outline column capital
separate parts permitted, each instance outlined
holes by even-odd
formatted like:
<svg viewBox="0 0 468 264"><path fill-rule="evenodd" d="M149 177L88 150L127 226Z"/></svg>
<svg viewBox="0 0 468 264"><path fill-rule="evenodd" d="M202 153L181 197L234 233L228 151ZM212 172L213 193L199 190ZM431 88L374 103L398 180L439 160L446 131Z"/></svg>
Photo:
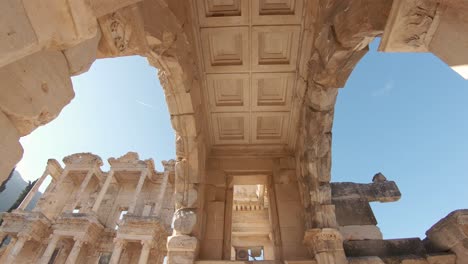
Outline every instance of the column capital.
<svg viewBox="0 0 468 264"><path fill-rule="evenodd" d="M55 233L53 233L49 235L48 239L50 240L55 239L59 239L60 237L61 236Z"/></svg>
<svg viewBox="0 0 468 264"><path fill-rule="evenodd" d="M80 237L75 237L73 238L74 242L74 247L82 247L83 244L88 243L85 241L86 240Z"/></svg>
<svg viewBox="0 0 468 264"><path fill-rule="evenodd" d="M141 244L143 247L152 248L154 244L154 240L141 240L141 242L140 240Z"/></svg>
<svg viewBox="0 0 468 264"><path fill-rule="evenodd" d="M114 241L113 240L115 246L117 247L124 248L126 246L127 242L125 239L117 238L115 238Z"/></svg>
<svg viewBox="0 0 468 264"><path fill-rule="evenodd" d="M313 228L315 229L310 229L305 232L304 243L313 254L317 254L323 252L327 252L339 250L343 250L343 239L341 233L337 229L331 228Z"/></svg>
<svg viewBox="0 0 468 264"><path fill-rule="evenodd" d="M31 234L23 232L19 232L21 233L18 233L17 238L18 242L20 240L27 241L31 239L32 238Z"/></svg>

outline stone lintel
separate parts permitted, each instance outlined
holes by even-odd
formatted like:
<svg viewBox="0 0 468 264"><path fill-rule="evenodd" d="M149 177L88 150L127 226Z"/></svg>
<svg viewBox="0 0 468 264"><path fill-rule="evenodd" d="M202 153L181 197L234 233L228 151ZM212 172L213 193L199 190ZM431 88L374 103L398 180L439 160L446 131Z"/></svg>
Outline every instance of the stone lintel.
<svg viewBox="0 0 468 264"><path fill-rule="evenodd" d="M357 240L378 239L383 239L382 233L378 227L374 225L351 225L349 226L339 226L338 229L342 235L344 240Z"/></svg>
<svg viewBox="0 0 468 264"><path fill-rule="evenodd" d="M62 167L58 161L54 159L48 159L47 164L47 169L49 174L54 180L58 180L60 176L63 172L63 168Z"/></svg>
<svg viewBox="0 0 468 264"><path fill-rule="evenodd" d="M361 225L377 225L377 221L370 206L368 201L363 199L350 199L346 200L333 200L333 204L335 205L335 210L336 218L338 225L342 226Z"/></svg>
<svg viewBox="0 0 468 264"><path fill-rule="evenodd" d="M344 249L347 257L364 257L368 256L389 257L412 255L416 256L425 257L426 255L426 251L422 242L420 238L405 238L406 239L374 240L367 240L345 241L344 244Z"/></svg>
<svg viewBox="0 0 468 264"><path fill-rule="evenodd" d="M119 235L126 234L136 234L140 235L157 234L169 234L169 229L165 225L160 217L152 216L141 216L126 214L120 222L118 232Z"/></svg>
<svg viewBox="0 0 468 264"><path fill-rule="evenodd" d="M381 202L393 202L399 200L401 196L401 194L398 187L394 181L386 181L382 182L376 182L368 184L363 184L348 182L341 182L331 183L332 193L332 201L355 199L364 199L370 202L378 201Z"/></svg>

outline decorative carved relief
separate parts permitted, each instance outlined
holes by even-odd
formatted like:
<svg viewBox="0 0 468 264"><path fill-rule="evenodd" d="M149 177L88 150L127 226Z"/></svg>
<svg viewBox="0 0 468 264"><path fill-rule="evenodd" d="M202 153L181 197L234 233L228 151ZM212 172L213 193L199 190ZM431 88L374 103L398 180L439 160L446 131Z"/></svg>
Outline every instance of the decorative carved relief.
<svg viewBox="0 0 468 264"><path fill-rule="evenodd" d="M434 1L414 0L409 1L405 0L394 0L392 7L379 48L380 51L392 52L427 52L428 48L427 47L438 24L437 10L440 4Z"/></svg>
<svg viewBox="0 0 468 264"><path fill-rule="evenodd" d="M109 24L109 27L113 41L114 41L114 45L118 50L122 52L123 51L127 48L130 37L132 33L131 28L129 25L125 25L125 23L119 17L118 13L113 13L111 17L111 20Z"/></svg>

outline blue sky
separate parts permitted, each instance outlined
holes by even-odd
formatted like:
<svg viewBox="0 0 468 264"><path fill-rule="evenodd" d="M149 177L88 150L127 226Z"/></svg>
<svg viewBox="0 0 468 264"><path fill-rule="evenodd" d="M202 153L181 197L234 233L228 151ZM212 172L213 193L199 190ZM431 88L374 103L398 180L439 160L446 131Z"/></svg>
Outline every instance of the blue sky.
<svg viewBox="0 0 468 264"><path fill-rule="evenodd" d="M375 51L378 43L374 42L369 53L359 63L349 79L345 88L340 91L336 106L333 133L333 156L332 181L349 181L369 183L375 173L381 172L390 180L396 180L402 193L402 199L396 203L373 204L373 209L385 238L410 237L424 237L424 231L454 209L467 208L468 134L468 83L432 54L397 54L379 53ZM175 158L174 132L171 126L162 88L159 84L156 71L141 57L96 60L89 72L73 78L76 97L62 112L58 118L21 139L25 151L23 159L16 167L25 179L32 180L41 175L48 158L54 158L60 161L64 156L78 152L91 152L99 155L105 160L103 169L107 170L107 158L120 156L129 151L137 151L142 159L153 158L161 171L160 161Z"/></svg>

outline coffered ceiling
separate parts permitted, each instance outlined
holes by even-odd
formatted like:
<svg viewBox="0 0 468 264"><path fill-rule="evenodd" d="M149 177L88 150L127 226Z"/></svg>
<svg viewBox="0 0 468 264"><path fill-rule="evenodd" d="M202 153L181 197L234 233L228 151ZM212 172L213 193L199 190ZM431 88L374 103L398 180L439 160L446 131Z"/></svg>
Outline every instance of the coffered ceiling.
<svg viewBox="0 0 468 264"><path fill-rule="evenodd" d="M203 91L212 146L234 145L290 145L294 144L298 111L293 111L297 104L294 97L302 31L301 20L304 1L294 0L195 0L199 26L195 29L197 37L201 61L201 67L204 71L204 80Z"/></svg>

